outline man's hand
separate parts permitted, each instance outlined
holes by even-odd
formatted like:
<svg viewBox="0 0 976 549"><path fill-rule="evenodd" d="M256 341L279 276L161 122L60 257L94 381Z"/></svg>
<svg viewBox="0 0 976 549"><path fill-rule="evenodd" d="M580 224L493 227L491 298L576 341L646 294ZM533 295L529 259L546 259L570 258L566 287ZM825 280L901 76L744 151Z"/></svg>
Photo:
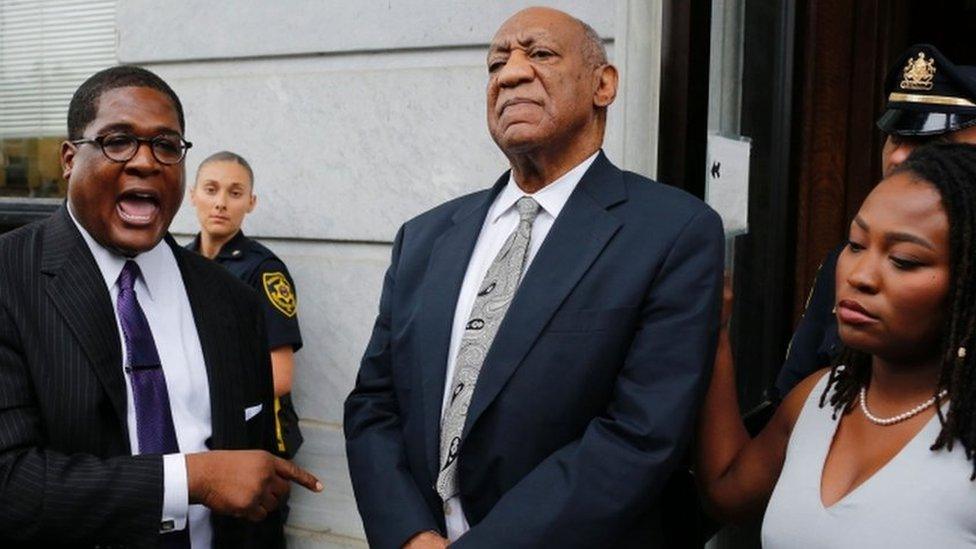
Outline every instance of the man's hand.
<svg viewBox="0 0 976 549"><path fill-rule="evenodd" d="M410 539L403 547L403 549L442 549L447 548L449 544L449 540L432 531L426 531L417 534Z"/></svg>
<svg viewBox="0 0 976 549"><path fill-rule="evenodd" d="M310 473L291 462L274 456L262 450L235 450L231 451L213 451L186 455L186 460L189 500L191 504L203 504L214 512L259 522L277 507L289 491L291 480L312 491L319 492L323 489L321 482Z"/></svg>

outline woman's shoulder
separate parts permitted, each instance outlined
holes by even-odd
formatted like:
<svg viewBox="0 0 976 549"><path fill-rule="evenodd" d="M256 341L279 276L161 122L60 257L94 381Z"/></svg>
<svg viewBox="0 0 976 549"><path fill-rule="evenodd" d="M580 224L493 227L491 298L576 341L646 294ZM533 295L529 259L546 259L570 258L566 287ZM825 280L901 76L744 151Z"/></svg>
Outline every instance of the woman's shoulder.
<svg viewBox="0 0 976 549"><path fill-rule="evenodd" d="M830 368L823 368L811 374L794 387L783 400L775 417L781 422L781 427L791 431L795 425L805 405L812 398L819 398L830 372Z"/></svg>

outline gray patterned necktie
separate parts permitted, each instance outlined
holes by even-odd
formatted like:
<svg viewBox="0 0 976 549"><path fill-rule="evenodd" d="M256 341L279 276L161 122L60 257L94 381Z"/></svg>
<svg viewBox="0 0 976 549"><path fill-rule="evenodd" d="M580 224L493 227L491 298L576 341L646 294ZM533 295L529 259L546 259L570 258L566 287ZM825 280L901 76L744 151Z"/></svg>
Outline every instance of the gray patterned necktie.
<svg viewBox="0 0 976 549"><path fill-rule="evenodd" d="M528 252L532 225L539 212L540 205L531 197L523 196L516 203L520 218L518 226L508 238L488 269L475 299L470 317L465 327L457 357L450 398L441 425L440 461L441 466L436 485L437 492L445 502L457 493L457 462L464 424L482 365L519 284Z"/></svg>

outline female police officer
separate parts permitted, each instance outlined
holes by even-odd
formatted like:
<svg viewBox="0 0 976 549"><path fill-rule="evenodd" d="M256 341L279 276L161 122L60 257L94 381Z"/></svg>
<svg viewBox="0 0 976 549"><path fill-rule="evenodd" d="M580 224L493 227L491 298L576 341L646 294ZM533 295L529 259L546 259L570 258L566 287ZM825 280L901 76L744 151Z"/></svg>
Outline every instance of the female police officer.
<svg viewBox="0 0 976 549"><path fill-rule="evenodd" d="M218 262L241 280L253 287L263 297L273 372L277 425L278 451L286 457L293 457L302 440L290 396L295 351L300 349L302 342L297 315L297 300L292 279L284 263L268 248L244 235L241 228L244 217L254 209L257 198L253 192L253 172L247 161L234 152L222 151L209 156L199 166L196 179L190 193L190 200L196 211L201 230L188 248Z"/></svg>

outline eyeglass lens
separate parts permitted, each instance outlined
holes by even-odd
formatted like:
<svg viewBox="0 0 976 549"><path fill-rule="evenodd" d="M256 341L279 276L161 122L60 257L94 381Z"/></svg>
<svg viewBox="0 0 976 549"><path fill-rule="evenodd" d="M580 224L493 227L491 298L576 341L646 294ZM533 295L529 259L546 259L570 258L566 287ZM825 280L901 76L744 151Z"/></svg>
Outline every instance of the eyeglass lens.
<svg viewBox="0 0 976 549"><path fill-rule="evenodd" d="M106 155L112 160L124 162L135 156L140 143L136 137L125 134L111 134L102 139L102 147ZM159 162L167 164L175 164L183 158L184 148L179 138L170 136L157 136L150 141L151 149L154 156Z"/></svg>

